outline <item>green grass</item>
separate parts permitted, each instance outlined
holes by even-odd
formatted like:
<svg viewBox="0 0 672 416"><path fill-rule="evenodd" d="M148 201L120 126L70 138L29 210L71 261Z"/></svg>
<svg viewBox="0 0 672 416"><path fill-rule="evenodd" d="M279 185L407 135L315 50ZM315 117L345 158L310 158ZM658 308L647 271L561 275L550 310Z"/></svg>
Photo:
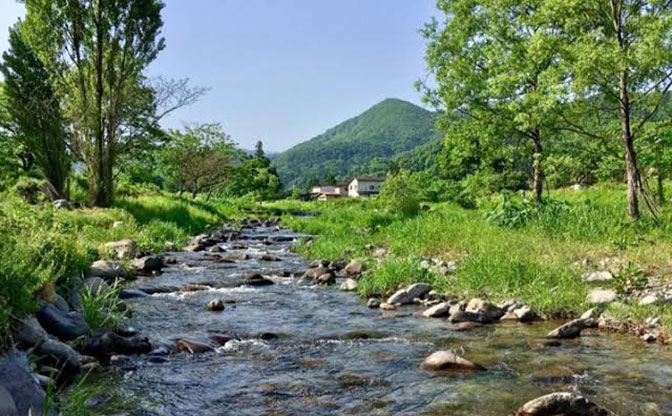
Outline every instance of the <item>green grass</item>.
<svg viewBox="0 0 672 416"><path fill-rule="evenodd" d="M20 317L34 311L42 287L53 285L58 290L69 282L70 278L85 270L94 260L109 255L104 246L106 242L129 238L135 241L141 250L159 251L164 249L169 242L180 248L189 237L221 224L228 219L242 216L241 209L246 207L242 202L192 200L162 193L148 193L144 195L118 200L112 209L99 209L55 210L50 204L30 205L8 196L0 205L0 245L0 334L5 334L12 317ZM0 350L6 343L6 338L0 335Z"/></svg>
<svg viewBox="0 0 672 416"><path fill-rule="evenodd" d="M302 242L296 250L312 259L365 259L371 270L357 289L364 296L388 294L400 285L420 281L430 282L438 290L461 299L479 296L494 300L513 298L523 300L544 313L572 312L579 313L587 308L586 295L591 286L580 279L583 270L578 265L586 259L596 264L601 260L613 257L634 265L648 275L669 280L672 261L672 209L668 206L661 212L659 221L647 217L636 223L625 218L624 189L617 185L604 185L577 192L565 190L552 192L552 203L540 209L532 208L521 222L506 227L488 218L502 210L503 203L500 195L480 202L478 210L468 210L449 204L431 204L430 209L415 216L406 217L388 212L380 200L357 201L341 200L326 203L285 201L267 205L275 209L319 211L321 215L314 217L284 215L284 223L296 230L318 236L311 242ZM429 257L458 261L458 269L456 275L440 276L420 269L420 259ZM657 314L668 327L672 325L672 314L669 307L642 308L632 305L619 312L621 316L638 320L648 313ZM365 248L369 244L388 248L388 254L382 261L373 258L372 251ZM518 213L529 208L518 196L512 196Z"/></svg>

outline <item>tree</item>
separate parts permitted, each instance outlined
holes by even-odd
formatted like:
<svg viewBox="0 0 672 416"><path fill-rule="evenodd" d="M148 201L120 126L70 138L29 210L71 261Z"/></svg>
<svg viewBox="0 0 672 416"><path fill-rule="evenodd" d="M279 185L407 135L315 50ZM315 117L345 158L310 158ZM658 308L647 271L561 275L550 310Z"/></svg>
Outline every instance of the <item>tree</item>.
<svg viewBox="0 0 672 416"><path fill-rule="evenodd" d="M655 204L645 188L638 160L637 138L642 134L647 124L654 119L672 84L672 8L669 1L655 0L548 0L545 9L548 25L558 28L559 33L564 40L562 48L572 76L571 81L573 97L608 119L618 121L617 135L606 130L607 134L596 134L594 130L578 125L571 120L566 120L568 127L589 137L599 139L606 137L620 140L623 152L627 185L627 214L636 220L640 215L640 196L651 211L655 212ZM605 100L595 100L595 96L601 96Z"/></svg>
<svg viewBox="0 0 672 416"><path fill-rule="evenodd" d="M233 167L232 163L235 152L234 145L218 124L205 124L186 128L184 132L176 131L171 131L171 138L162 151L162 159L168 170L173 187L181 196L185 191L190 192L193 198L199 194L207 191L208 199L217 188L221 187L231 180Z"/></svg>
<svg viewBox="0 0 672 416"><path fill-rule="evenodd" d="M332 172L330 171L327 175L325 181L325 185L335 185L337 184L337 180L336 175Z"/></svg>
<svg viewBox="0 0 672 416"><path fill-rule="evenodd" d="M5 93L6 109L11 119L11 130L16 144L23 148L16 153L21 159L24 170L29 170L34 162L47 183L46 191L50 199L67 198L67 181L71 168L71 159L66 143L65 121L62 116L58 97L48 81L49 77L45 67L35 54L26 44L21 35L21 24L11 27L9 39L10 47L3 55L3 60L0 69L5 79Z"/></svg>
<svg viewBox="0 0 672 416"><path fill-rule="evenodd" d="M543 170L544 142L554 134L556 121L555 113L562 95L562 72L554 69L558 60L557 39L537 12L545 2L541 0L491 0L485 1L463 0L438 0L438 6L445 16L445 22L434 21L425 26L423 33L428 41L426 59L430 70L435 75L438 86L427 94L428 99L442 105L445 118L458 119L460 114L466 115L460 125L472 130L471 136L483 142L490 140L484 136L492 132L509 139L509 143L519 143L519 149L529 152L534 195L538 198L542 196L544 176ZM491 124L496 129L482 128Z"/></svg>
<svg viewBox="0 0 672 416"><path fill-rule="evenodd" d="M263 144L261 141L257 141L255 145L255 157L261 159L265 159L266 157L263 148Z"/></svg>
<svg viewBox="0 0 672 416"><path fill-rule="evenodd" d="M23 28L25 39L49 71L49 79L63 99L65 114L72 129L73 150L86 166L89 182L90 202L98 206L110 206L113 196L113 170L119 151L119 142L135 118L138 104L146 106L148 89L143 71L164 47L164 40L159 36L162 25L161 11L165 4L158 0L26 0L26 18Z"/></svg>

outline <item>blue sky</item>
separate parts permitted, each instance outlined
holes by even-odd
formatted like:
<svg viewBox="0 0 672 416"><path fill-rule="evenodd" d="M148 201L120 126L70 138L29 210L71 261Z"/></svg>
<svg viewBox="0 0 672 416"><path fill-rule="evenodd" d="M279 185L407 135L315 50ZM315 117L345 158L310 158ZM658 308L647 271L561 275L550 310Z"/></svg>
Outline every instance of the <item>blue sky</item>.
<svg viewBox="0 0 672 416"><path fill-rule="evenodd" d="M185 122L220 122L235 141L250 149L259 138L269 151L280 151L314 136L386 98L393 97L419 103L420 95L413 87L414 81L425 75L424 42L417 30L434 15L434 0L166 0L164 33L167 47L149 69L149 74L178 78L189 77L194 85L209 87L211 91L195 105L179 111L163 122L166 127L179 127ZM23 15L23 7L14 0L0 0L0 50L7 48L7 28Z"/></svg>

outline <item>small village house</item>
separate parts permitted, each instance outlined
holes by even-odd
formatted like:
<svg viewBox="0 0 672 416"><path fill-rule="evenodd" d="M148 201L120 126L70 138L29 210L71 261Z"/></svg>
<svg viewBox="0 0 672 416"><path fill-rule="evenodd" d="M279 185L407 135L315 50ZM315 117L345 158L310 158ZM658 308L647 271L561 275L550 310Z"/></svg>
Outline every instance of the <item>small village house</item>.
<svg viewBox="0 0 672 416"><path fill-rule="evenodd" d="M345 187L340 185L316 185L311 188L311 198L316 199L323 201L339 198L345 196Z"/></svg>
<svg viewBox="0 0 672 416"><path fill-rule="evenodd" d="M354 177L348 185L348 197L360 197L378 195L385 181L385 177Z"/></svg>

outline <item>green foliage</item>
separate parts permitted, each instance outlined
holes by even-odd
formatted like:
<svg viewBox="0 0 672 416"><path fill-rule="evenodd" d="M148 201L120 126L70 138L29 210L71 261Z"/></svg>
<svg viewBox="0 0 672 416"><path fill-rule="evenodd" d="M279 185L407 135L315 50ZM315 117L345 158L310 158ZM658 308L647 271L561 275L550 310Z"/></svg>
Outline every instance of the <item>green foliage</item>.
<svg viewBox="0 0 672 416"><path fill-rule="evenodd" d="M123 302L118 296L122 288L119 283L119 281L115 281L109 288L98 287L98 290L94 291L89 288L85 288L81 295L82 315L85 320L93 330L104 328L114 329L118 328L123 318L121 313Z"/></svg>
<svg viewBox="0 0 672 416"><path fill-rule="evenodd" d="M44 188L44 181L28 177L22 177L15 183L10 192L10 193L15 195L25 202L33 205L44 201L45 197Z"/></svg>
<svg viewBox="0 0 672 416"><path fill-rule="evenodd" d="M487 214L488 221L503 227L512 227L510 228L523 227L533 221L538 220L542 217L551 218L560 215L569 208L567 204L563 202L550 199L544 199L540 201L532 200L525 198L515 198L504 192L499 198L499 202Z"/></svg>
<svg viewBox="0 0 672 416"><path fill-rule="evenodd" d="M300 144L274 157L273 161L284 184L290 186L305 187L312 178L322 183L330 172L340 178L345 178L358 175L384 175L388 168L388 161L396 155L408 151L437 138L434 114L410 103L394 99L386 99L363 113L328 130L324 133L306 142Z"/></svg>
<svg viewBox="0 0 672 416"><path fill-rule="evenodd" d="M424 185L414 176L408 171L402 170L395 174L391 174L387 178L380 195L381 199L385 203L386 207L393 212L408 216L416 215L420 209L421 192Z"/></svg>
<svg viewBox="0 0 672 416"><path fill-rule="evenodd" d="M644 271L631 262L630 262L613 277L617 292L624 294L628 294L635 290L643 290L648 284L648 278L645 276Z"/></svg>

